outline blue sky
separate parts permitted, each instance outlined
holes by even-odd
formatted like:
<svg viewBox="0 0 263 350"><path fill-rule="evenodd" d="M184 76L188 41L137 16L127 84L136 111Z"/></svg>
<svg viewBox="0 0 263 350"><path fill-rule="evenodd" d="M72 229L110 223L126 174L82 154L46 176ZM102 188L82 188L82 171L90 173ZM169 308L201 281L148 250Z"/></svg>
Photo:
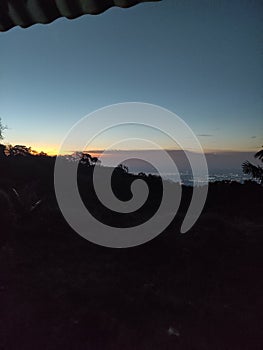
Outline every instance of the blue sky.
<svg viewBox="0 0 263 350"><path fill-rule="evenodd" d="M171 110L184 119L198 136L201 143L206 150L257 150L263 143L263 104L262 100L263 84L262 46L263 32L263 14L261 1L224 1L192 0L186 1L165 0L157 3L145 3L129 9L113 8L98 16L84 16L75 20L60 19L48 25L35 25L27 29L15 28L0 35L0 117L9 128L5 133L5 141L14 144L25 144L39 150L55 152L65 134L80 118L97 109L117 102L138 101L156 104Z"/></svg>

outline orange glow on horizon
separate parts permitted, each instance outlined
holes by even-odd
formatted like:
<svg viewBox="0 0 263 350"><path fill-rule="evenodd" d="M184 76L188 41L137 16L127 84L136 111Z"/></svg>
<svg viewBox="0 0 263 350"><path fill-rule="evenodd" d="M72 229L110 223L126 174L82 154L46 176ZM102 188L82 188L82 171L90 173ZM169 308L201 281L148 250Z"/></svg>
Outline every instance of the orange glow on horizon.
<svg viewBox="0 0 263 350"><path fill-rule="evenodd" d="M48 154L50 156L54 156L58 154L59 147L56 145L38 145L34 144L36 145L30 145L31 149L38 152L44 152Z"/></svg>
<svg viewBox="0 0 263 350"><path fill-rule="evenodd" d="M60 146L57 144L43 145L45 144L34 144L28 145L26 144L27 147L31 147L32 150L39 152L41 152L41 151L46 153L50 156L54 156L58 154ZM212 148L204 147L204 152L205 154L214 153L220 153L239 152L237 153L243 152L247 152L254 153L258 151L258 148L239 148L241 149L233 148ZM102 156L103 157L109 157L119 152L123 152L136 151L134 150L110 150L103 153L105 151L102 149L97 149L93 150L87 150L85 151L93 156L98 158ZM67 151L69 152L64 152L65 156L67 154L72 154L75 152L72 150ZM145 151L145 152L150 151L146 149L144 150L137 150L138 152ZM177 150L175 149L171 149L167 148L167 151ZM23 143L18 143L21 144L25 144Z"/></svg>

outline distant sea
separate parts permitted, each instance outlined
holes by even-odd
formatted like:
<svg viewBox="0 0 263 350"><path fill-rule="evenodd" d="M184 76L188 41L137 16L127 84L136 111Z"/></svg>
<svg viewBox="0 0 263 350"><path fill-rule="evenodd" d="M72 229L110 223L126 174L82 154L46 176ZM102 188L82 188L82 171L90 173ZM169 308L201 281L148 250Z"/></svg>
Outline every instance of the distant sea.
<svg viewBox="0 0 263 350"><path fill-rule="evenodd" d="M227 181L243 183L247 180L249 180L252 178L250 176L242 173L242 171L237 171L221 170L219 171L209 172L209 175L207 179L198 178L198 183L201 185L208 180L209 184L217 181ZM193 186L193 177L191 173L189 172L183 172L181 173L180 174L180 181L178 181L178 175L170 173L165 173L161 174L163 178L174 182L179 182L183 185L189 186ZM158 174L154 174L152 175L156 175ZM145 173L148 174L150 173Z"/></svg>

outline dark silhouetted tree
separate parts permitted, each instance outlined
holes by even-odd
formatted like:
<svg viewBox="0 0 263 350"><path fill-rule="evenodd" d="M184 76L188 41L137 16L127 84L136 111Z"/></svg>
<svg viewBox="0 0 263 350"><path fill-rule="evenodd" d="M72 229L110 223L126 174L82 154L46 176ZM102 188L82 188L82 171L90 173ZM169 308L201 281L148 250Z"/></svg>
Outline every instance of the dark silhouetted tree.
<svg viewBox="0 0 263 350"><path fill-rule="evenodd" d="M1 142L4 138L4 137L3 133L6 128L7 130L7 126L3 125L1 118L0 119L0 140ZM0 143L0 159L5 157L5 145L4 145Z"/></svg>
<svg viewBox="0 0 263 350"><path fill-rule="evenodd" d="M122 171L122 172L127 173L129 172L129 168L125 165L121 163L122 164L119 164L117 168Z"/></svg>
<svg viewBox="0 0 263 350"><path fill-rule="evenodd" d="M85 165L90 166L98 164L100 164L100 160L96 157L93 157L89 154L84 152L80 154L80 162Z"/></svg>
<svg viewBox="0 0 263 350"><path fill-rule="evenodd" d="M8 129L7 128L7 126L3 125L2 120L0 117L0 141L3 140L4 136L3 135L4 130Z"/></svg>
<svg viewBox="0 0 263 350"><path fill-rule="evenodd" d="M11 144L8 148L7 153L8 151L9 156L32 156L34 153L31 148L23 145L19 145L11 146Z"/></svg>
<svg viewBox="0 0 263 350"><path fill-rule="evenodd" d="M263 167L256 165L253 164L248 161L247 161L242 164L242 168L244 173L250 175L262 185L263 183ZM257 158L263 162L263 149L256 153L254 157Z"/></svg>

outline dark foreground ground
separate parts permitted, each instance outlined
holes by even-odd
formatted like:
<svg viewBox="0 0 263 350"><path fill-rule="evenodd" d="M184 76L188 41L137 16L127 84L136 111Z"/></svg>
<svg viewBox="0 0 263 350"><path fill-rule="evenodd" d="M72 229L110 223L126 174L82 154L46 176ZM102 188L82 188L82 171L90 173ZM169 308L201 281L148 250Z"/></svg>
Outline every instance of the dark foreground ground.
<svg viewBox="0 0 263 350"><path fill-rule="evenodd" d="M2 226L5 238L0 250L0 350L53 350L57 349L70 350L159 350L173 349L184 350L263 350L263 254L262 187L250 184L246 185L215 184L211 187L206 209L190 233L180 236L178 228L184 212L179 213L177 219L162 235L145 245L128 249L112 249L100 247L86 241L71 230L58 213L54 214L53 209L44 209L28 220L22 221L15 227L8 225Z"/></svg>

